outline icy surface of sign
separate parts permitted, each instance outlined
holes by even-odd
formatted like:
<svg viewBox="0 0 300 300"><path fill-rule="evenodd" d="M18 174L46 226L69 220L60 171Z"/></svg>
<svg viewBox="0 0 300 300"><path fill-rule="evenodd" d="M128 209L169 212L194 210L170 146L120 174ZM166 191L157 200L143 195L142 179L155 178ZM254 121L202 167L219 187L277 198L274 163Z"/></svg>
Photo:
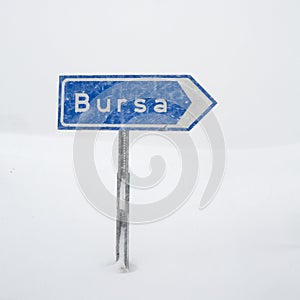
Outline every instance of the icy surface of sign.
<svg viewBox="0 0 300 300"><path fill-rule="evenodd" d="M153 75L147 75L141 76L130 75L124 76L119 75L115 76L60 76L59 87L59 109L58 128L65 130L79 129L116 130L122 129L139 130L190 130L216 103L214 99L189 75L174 76L170 75L159 76Z"/></svg>

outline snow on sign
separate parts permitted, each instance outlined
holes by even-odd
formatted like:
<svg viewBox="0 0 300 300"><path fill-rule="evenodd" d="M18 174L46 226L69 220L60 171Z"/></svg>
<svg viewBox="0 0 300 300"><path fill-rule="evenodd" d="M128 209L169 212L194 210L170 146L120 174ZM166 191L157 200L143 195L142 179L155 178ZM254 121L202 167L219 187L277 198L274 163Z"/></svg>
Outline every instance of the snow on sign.
<svg viewBox="0 0 300 300"><path fill-rule="evenodd" d="M59 76L59 103L58 130L121 130L189 130L196 124L216 105L216 101L189 75L112 75L82 76L84 75Z"/></svg>

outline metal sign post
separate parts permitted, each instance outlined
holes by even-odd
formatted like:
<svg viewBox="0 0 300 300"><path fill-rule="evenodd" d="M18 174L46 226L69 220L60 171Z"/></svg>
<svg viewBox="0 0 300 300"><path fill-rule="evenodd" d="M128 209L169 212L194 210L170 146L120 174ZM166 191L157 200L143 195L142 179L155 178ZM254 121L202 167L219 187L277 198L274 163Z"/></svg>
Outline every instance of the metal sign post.
<svg viewBox="0 0 300 300"><path fill-rule="evenodd" d="M120 130L118 134L118 163L117 186L117 209L116 232L116 261L120 261L122 269L129 269L129 205L130 187L129 182L130 178L129 171L129 131L124 130Z"/></svg>
<svg viewBox="0 0 300 300"><path fill-rule="evenodd" d="M116 232L116 259L124 270L129 270L129 211L130 204L129 200L130 190L129 161L129 130L189 131L216 105L216 101L206 92L194 78L188 75L70 75L68 76L59 76L58 130L118 130L119 147L118 154L117 195Z"/></svg>

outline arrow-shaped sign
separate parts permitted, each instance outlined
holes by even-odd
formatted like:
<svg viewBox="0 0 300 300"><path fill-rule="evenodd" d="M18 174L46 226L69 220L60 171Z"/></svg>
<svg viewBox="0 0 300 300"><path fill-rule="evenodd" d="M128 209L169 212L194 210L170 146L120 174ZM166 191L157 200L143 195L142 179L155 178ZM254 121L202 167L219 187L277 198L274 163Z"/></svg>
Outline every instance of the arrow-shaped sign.
<svg viewBox="0 0 300 300"><path fill-rule="evenodd" d="M59 108L58 129L67 130L81 129L110 130L189 130L196 124L216 105L216 101L189 75L139 75L77 76L60 76L59 81Z"/></svg>
<svg viewBox="0 0 300 300"><path fill-rule="evenodd" d="M83 129L88 130L119 130L119 145L117 185L116 253L116 261L120 262L123 269L128 270L129 266L128 238L129 226L129 192L130 188L129 161L129 130L189 130L196 124L216 105L216 101L189 75L141 75L75 76L59 76L59 98L58 129L65 130Z"/></svg>

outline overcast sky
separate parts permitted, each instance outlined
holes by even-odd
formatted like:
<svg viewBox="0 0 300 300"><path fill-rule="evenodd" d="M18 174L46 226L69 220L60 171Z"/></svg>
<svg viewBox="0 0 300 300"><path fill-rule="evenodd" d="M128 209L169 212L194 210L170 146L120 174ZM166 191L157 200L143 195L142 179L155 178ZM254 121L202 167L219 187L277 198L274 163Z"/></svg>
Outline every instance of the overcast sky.
<svg viewBox="0 0 300 300"><path fill-rule="evenodd" d="M60 0L42 1L16 1L2 0L0 5L1 61L1 93L0 130L36 134L57 134L56 127L58 92L58 74L191 74L218 101L218 105L214 110L223 128L227 145L235 147L257 147L296 143L300 142L299 107L299 27L299 0L232 0L220 1L179 0L77 1Z"/></svg>

